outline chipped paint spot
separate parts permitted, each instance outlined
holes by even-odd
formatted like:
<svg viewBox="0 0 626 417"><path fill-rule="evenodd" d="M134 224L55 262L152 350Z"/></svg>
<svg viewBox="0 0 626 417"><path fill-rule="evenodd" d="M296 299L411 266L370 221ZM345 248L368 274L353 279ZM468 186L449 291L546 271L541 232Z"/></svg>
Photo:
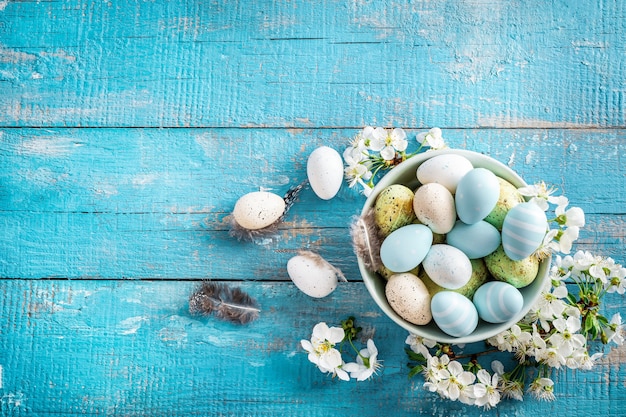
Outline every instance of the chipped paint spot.
<svg viewBox="0 0 626 417"><path fill-rule="evenodd" d="M525 159L525 163L527 164L531 164L533 159L535 155L535 152L533 151L529 151L526 156Z"/></svg>
<svg viewBox="0 0 626 417"><path fill-rule="evenodd" d="M23 393L20 392L16 393L9 393L5 394L0 397L0 411L5 412L11 412L7 415L13 415L12 412L20 408L24 407L24 403L25 403L27 399Z"/></svg>
<svg viewBox="0 0 626 417"><path fill-rule="evenodd" d="M138 331L142 324L144 322L148 321L148 318L144 316L134 316L136 317L131 317L124 320L117 325L118 333L122 335L127 335L134 334Z"/></svg>
<svg viewBox="0 0 626 417"><path fill-rule="evenodd" d="M133 186L138 187L139 187L151 184L155 182L158 177L158 174L154 173L149 173L145 174L139 174L133 177L132 182Z"/></svg>
<svg viewBox="0 0 626 417"><path fill-rule="evenodd" d="M66 51L60 49L56 51L58 52L42 52L39 54L43 57L51 57L56 58L67 61L68 62L74 62L76 61L76 57L68 54Z"/></svg>
<svg viewBox="0 0 626 417"><path fill-rule="evenodd" d="M0 62L11 63L16 64L31 61L35 61L37 57L35 55L23 52L14 49L6 48L0 45Z"/></svg>
<svg viewBox="0 0 626 417"><path fill-rule="evenodd" d="M3 368L1 364L0 366L0 389L4 388L3 387Z"/></svg>
<svg viewBox="0 0 626 417"><path fill-rule="evenodd" d="M212 146L211 145L211 136L209 132L204 132L204 133L197 135L194 136L195 141L202 149L205 155L205 156L209 157L213 156L214 152L214 150Z"/></svg>
<svg viewBox="0 0 626 417"><path fill-rule="evenodd" d="M0 1L0 11L3 11L9 3L9 1L7 0L3 0L5 1Z"/></svg>
<svg viewBox="0 0 626 417"><path fill-rule="evenodd" d="M516 154L515 149L510 156L508 162L508 166L511 167L513 166L515 162L515 158Z"/></svg>
<svg viewBox="0 0 626 417"><path fill-rule="evenodd" d="M36 155L54 157L64 156L70 154L74 149L83 145L81 142L77 142L70 138L56 137L38 137L24 142L17 147L17 153L25 155Z"/></svg>
<svg viewBox="0 0 626 417"><path fill-rule="evenodd" d="M31 170L19 171L19 175L23 176L27 180L31 182L36 185L44 187L46 186L55 185L60 182L64 181L70 176L66 173L58 173L53 171L48 168L42 167L35 170Z"/></svg>

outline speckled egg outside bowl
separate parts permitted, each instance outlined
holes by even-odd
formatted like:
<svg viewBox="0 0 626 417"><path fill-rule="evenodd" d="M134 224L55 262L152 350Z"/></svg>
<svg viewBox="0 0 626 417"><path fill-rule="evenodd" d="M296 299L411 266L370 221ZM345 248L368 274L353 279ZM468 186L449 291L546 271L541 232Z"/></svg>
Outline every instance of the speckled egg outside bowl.
<svg viewBox="0 0 626 417"><path fill-rule="evenodd" d="M387 300L385 293L386 280L377 273L368 269L361 258L357 256L360 273L371 296L384 313L396 323L413 334L442 343L462 344L485 340L508 329L514 324L523 318L539 298L550 268L551 256L540 262L538 273L535 279L530 285L519 289L524 299L523 307L519 313L506 322L494 324L480 320L476 329L469 335L456 338L441 331L433 321L426 325L415 325L404 320L392 309ZM475 168L480 167L488 169L498 176L508 181L518 188L527 185L521 177L504 164L488 156L471 151L456 149L447 149L443 150L429 151L417 155L398 165L381 178L364 204L362 215L374 206L378 194L386 187L393 184L402 184L414 190L419 184L416 175L417 169L421 163L435 156L445 154L455 154L463 156L469 160Z"/></svg>

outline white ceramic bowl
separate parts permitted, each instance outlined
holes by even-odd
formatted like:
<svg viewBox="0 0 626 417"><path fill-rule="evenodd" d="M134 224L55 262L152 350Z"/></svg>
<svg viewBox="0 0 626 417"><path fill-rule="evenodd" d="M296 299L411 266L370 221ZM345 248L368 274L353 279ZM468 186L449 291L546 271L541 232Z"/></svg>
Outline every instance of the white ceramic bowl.
<svg viewBox="0 0 626 417"><path fill-rule="evenodd" d="M358 258L359 269L367 289L376 303L388 317L411 333L442 343L470 343L485 340L507 329L524 317L539 298L550 268L551 257L541 261L536 279L528 286L520 289L524 299L524 303L521 311L509 321L503 323L493 324L480 320L476 330L465 337L455 338L441 331L433 321L427 325L416 325L408 322L399 316L390 306L385 295L385 288L386 280L377 273L368 269L362 259ZM416 171L420 164L435 156L445 154L454 154L461 155L470 160L475 168L480 167L488 169L498 176L508 181L519 188L527 185L522 178L507 166L492 158L472 151L452 149L429 151L417 155L400 164L391 170L379 181L363 206L362 215L374 206L378 193L391 184L403 184L414 190L419 184L416 175Z"/></svg>

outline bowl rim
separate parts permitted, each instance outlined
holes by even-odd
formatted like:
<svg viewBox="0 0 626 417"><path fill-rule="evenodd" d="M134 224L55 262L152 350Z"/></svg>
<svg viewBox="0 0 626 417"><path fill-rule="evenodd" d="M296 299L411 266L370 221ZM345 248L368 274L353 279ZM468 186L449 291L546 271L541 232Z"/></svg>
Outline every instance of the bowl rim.
<svg viewBox="0 0 626 417"><path fill-rule="evenodd" d="M480 319L478 327L469 335L461 337L455 337L448 335L438 328L433 320L427 325L416 325L408 322L398 315L390 306L384 293L385 279L376 272L369 270L361 258L357 255L358 266L361 276L370 295L378 306L391 320L412 334L441 343L460 344L477 342L485 340L509 329L523 318L537 301L541 295L542 290L548 277L552 256L547 257L540 261L538 273L534 281L527 286L519 289L523 293L524 303L521 311L506 322L493 324L485 322ZM416 155L400 163L380 179L365 202L361 211L362 216L373 206L378 195L387 186L398 183L398 177L404 178L412 174L414 179L403 185L420 185L415 174L417 169L423 162L439 155L458 155L468 158L475 168L482 167L488 169L498 176L510 182L518 188L527 186L526 182L512 169L496 159L478 152L461 149L446 148L441 150L430 150Z"/></svg>

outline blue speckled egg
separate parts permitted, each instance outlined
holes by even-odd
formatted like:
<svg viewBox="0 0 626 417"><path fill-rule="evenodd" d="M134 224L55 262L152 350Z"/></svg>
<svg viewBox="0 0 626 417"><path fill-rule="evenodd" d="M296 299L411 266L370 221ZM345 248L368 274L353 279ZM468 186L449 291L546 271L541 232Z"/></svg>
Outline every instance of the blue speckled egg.
<svg viewBox="0 0 626 417"><path fill-rule="evenodd" d="M510 284L498 281L492 281L484 284L478 288L473 298L473 302L480 318L485 321L491 323L502 323L511 319L521 311L524 302L523 297L519 290Z"/></svg>
<svg viewBox="0 0 626 417"><path fill-rule="evenodd" d="M466 297L458 293L450 291L442 291L437 293L432 297L431 304L431 311L433 319L441 330L451 336L456 337L463 337L469 335L476 329L478 322L478 313L473 303Z"/></svg>
<svg viewBox="0 0 626 417"><path fill-rule="evenodd" d="M470 225L466 224L461 221L457 221L454 227L446 236L446 243L459 249L466 254L469 259L477 259L487 256L498 248L501 242L500 232L491 224L482 220Z"/></svg>
<svg viewBox="0 0 626 417"><path fill-rule="evenodd" d="M455 199L457 214L460 220L467 224L473 224L485 218L493 209L496 205L499 197L500 191L499 181L494 173L484 168L474 168L465 175L459 182L456 190Z"/></svg>
<svg viewBox="0 0 626 417"><path fill-rule="evenodd" d="M411 224L403 227L396 230L387 236L383 242L380 249L380 255L383 265L390 270L397 273L410 271L421 263L430 249L433 241L433 235L431 229L424 225L420 224Z"/></svg>
<svg viewBox="0 0 626 417"><path fill-rule="evenodd" d="M472 266L468 257L460 250L452 246L445 244L437 244L432 246L423 260L422 265L426 274L430 277L433 282L446 289L457 289L463 287L470 280L472 273Z"/></svg>
<svg viewBox="0 0 626 417"><path fill-rule="evenodd" d="M531 255L540 246L547 231L547 220L545 212L536 204L532 202L525 202L513 207L507 214L504 220L502 228L502 245L506 255L514 261L521 260Z"/></svg>

